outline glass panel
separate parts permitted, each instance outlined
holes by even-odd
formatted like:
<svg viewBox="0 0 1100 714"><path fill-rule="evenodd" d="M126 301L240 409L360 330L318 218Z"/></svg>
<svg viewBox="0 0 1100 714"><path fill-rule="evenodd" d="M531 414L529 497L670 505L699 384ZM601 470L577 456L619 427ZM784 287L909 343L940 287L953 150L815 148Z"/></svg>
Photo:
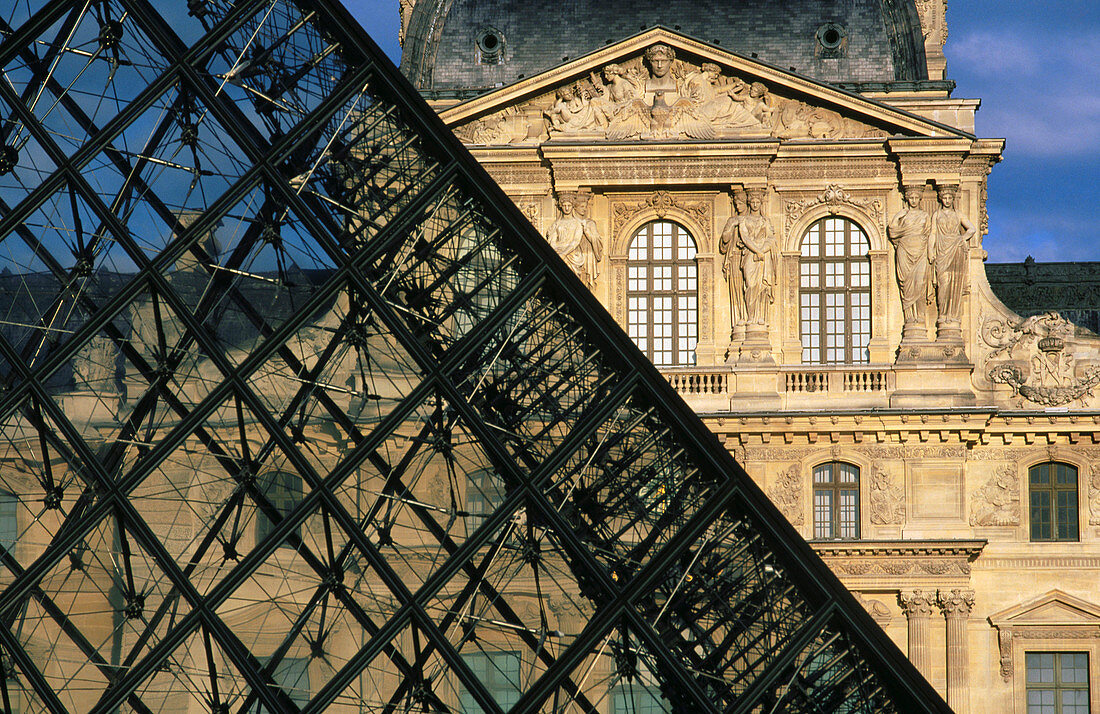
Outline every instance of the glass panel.
<svg viewBox="0 0 1100 714"><path fill-rule="evenodd" d="M518 652L478 652L462 653L462 658L499 706L506 711L517 703L520 693L520 660ZM475 698L463 687L460 694L460 711L464 714L479 714L484 711L477 703Z"/></svg>

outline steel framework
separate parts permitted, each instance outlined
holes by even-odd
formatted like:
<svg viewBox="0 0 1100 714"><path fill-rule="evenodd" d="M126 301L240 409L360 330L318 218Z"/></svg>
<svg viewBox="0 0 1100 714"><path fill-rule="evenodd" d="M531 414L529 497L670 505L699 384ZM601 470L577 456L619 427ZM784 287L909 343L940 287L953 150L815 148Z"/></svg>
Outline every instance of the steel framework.
<svg viewBox="0 0 1100 714"><path fill-rule="evenodd" d="M145 0L10 0L0 12L0 311L0 693L5 711L93 712L416 711L946 712L947 708L344 11L331 0L189 0L164 6Z"/></svg>

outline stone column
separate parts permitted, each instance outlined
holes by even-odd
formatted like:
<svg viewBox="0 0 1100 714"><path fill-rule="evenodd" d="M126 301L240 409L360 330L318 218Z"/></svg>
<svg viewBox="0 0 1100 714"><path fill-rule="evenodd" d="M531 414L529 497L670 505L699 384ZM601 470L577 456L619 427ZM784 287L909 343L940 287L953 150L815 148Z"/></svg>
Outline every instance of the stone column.
<svg viewBox="0 0 1100 714"><path fill-rule="evenodd" d="M908 623L908 655L910 660L926 679L931 680L930 621L936 602L935 593L918 590L910 590L899 593L899 601Z"/></svg>
<svg viewBox="0 0 1100 714"><path fill-rule="evenodd" d="M969 684L968 635L967 627L968 619L974 603L974 590L953 589L949 591L943 590L938 591L938 602L946 618L947 672L947 700L950 707L958 714L969 714Z"/></svg>

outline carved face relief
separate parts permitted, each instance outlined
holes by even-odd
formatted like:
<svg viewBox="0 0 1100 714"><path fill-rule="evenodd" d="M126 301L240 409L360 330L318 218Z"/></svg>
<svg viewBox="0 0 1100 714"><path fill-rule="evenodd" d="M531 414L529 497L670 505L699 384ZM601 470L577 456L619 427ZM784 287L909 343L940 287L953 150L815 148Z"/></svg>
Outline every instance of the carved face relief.
<svg viewBox="0 0 1100 714"><path fill-rule="evenodd" d="M672 62L667 56L659 55L649 60L649 64L652 75L656 78L663 78L670 70Z"/></svg>

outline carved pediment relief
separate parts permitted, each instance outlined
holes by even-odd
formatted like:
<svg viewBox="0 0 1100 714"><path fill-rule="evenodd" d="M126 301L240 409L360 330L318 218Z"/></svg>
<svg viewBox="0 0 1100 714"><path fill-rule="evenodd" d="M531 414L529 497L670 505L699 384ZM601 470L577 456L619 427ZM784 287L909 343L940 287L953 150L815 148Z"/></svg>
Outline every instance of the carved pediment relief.
<svg viewBox="0 0 1100 714"><path fill-rule="evenodd" d="M768 138L796 140L885 137L892 134L933 135L945 129L914 116L679 36L667 30L657 29L538 76L445 110L442 116L466 144L513 145L555 140L566 141L726 140Z"/></svg>
<svg viewBox="0 0 1100 714"><path fill-rule="evenodd" d="M1100 606L1070 595L1059 590L1053 590L1038 598L1012 607L990 616L990 621L997 627L1046 626L1054 624L1063 625L1087 625L1100 626Z"/></svg>
<svg viewBox="0 0 1100 714"><path fill-rule="evenodd" d="M1011 681L1014 673L1014 659L1019 657L1021 648L1018 644L1014 646L1014 642L1033 640L1075 641L1100 639L1100 606L1055 589L1036 599L1008 608L990 616L988 621L997 629L1000 658L1000 673L1005 682Z"/></svg>

